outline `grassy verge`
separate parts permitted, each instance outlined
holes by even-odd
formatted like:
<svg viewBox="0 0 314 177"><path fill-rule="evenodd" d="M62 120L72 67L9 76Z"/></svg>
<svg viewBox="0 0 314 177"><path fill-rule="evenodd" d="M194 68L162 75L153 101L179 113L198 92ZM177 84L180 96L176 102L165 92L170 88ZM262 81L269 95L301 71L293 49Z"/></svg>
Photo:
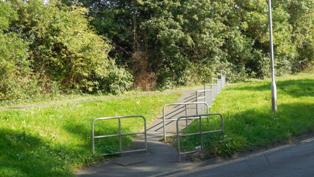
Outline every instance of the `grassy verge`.
<svg viewBox="0 0 314 177"><path fill-rule="evenodd" d="M179 95L175 93L150 92L150 94L139 94L136 91L132 94L106 97L86 102L67 102L64 104L54 104L47 107L27 109L25 110L4 110L0 112L0 177L43 177L47 176L60 177L64 177L73 176L73 173L76 168L89 164L101 157L91 155L91 120L98 117L118 115L142 114L150 121L160 112L162 105L173 101L177 99ZM141 124L136 120L130 120L122 123L122 127L124 131L132 131L141 129ZM115 122L108 122L97 131L101 133L115 132L117 128ZM107 147L101 150L113 151L117 148L113 140L102 141L102 147ZM130 142L130 139L125 139L125 143Z"/></svg>
<svg viewBox="0 0 314 177"><path fill-rule="evenodd" d="M19 109L26 109L36 107L46 107L58 105L64 105L76 103L89 102L99 100L105 100L119 97L114 95L102 94L97 94L93 95L87 94L57 94L55 95L43 95L28 99L14 100L0 101L0 111L6 110ZM180 92L184 90L189 90L204 87L201 85L195 85L191 86L183 86L171 89L169 89L161 91L148 91L134 90L128 91L124 93L120 96L122 98L128 97L136 95L137 96L147 96L159 94L162 92L164 94L174 94Z"/></svg>
<svg viewBox="0 0 314 177"><path fill-rule="evenodd" d="M314 73L305 73L294 76L287 76L278 78L277 86L278 88L278 111L275 115L271 111L271 102L270 81L257 81L257 80L230 85L218 96L212 108L212 112L219 112L223 114L225 119L225 134L223 139L220 137L206 137L205 140L207 154L223 156L229 156L237 152L252 150L269 146L288 140L294 137L305 133L314 131ZM200 143L198 137L191 137L183 140L183 144L188 150ZM212 120L209 124L205 124L204 129L212 129L218 124L217 120ZM186 131L193 132L197 131L198 127L192 124Z"/></svg>

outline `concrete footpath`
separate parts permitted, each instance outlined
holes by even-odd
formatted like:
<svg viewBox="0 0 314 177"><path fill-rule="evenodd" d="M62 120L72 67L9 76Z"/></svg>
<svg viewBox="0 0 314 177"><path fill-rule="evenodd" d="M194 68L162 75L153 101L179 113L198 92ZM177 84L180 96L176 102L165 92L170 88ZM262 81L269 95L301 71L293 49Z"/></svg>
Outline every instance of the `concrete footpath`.
<svg viewBox="0 0 314 177"><path fill-rule="evenodd" d="M79 171L77 174L78 177L136 177L153 176L167 174L170 172L174 172L181 169L187 169L192 166L194 166L198 163L184 162L178 162L178 157L176 149L172 145L161 142L163 135L163 115L157 118L147 130L148 148L148 152L125 154L106 162L101 163L94 167ZM225 85L225 76L221 79L218 79L216 84L212 84L209 89L201 88L194 90L185 90L181 91L182 95L175 103L181 103L179 104L169 105L165 109L165 124L167 135L175 135L176 131L176 120L182 116L194 115L207 113L210 105L212 104L215 98ZM186 127L191 121L183 121L179 123L180 129ZM136 147L143 146L143 141L135 141L133 146ZM205 104L195 104L195 102L202 103L207 103Z"/></svg>
<svg viewBox="0 0 314 177"><path fill-rule="evenodd" d="M124 154L118 157L106 162L101 163L94 167L79 171L77 174L78 177L126 177L124 176L133 177L137 177L152 176L157 174L161 174L181 168L185 168L193 164L190 162L178 162L178 158L176 149L172 145L164 143L160 141L162 137L162 115L154 121L148 130L148 152ZM195 91L182 91L182 96L178 99L176 103L193 102L197 101L195 95ZM184 115L184 107L180 106L175 106L168 109L167 119L170 119ZM166 125L168 131L173 131L175 125L175 121L168 121ZM135 142L136 146L140 146L144 142ZM196 115L191 110L190 114ZM190 109L195 111L195 107Z"/></svg>
<svg viewBox="0 0 314 177"><path fill-rule="evenodd" d="M82 176L101 177L105 176L120 177L198 177L314 177L314 138L310 138L291 144L281 146L267 150L262 152L249 154L232 160L225 160L213 159L202 162L192 162L179 163L172 161L173 157L171 151L166 150L164 155L169 155L168 163L164 163L164 161L147 161L144 163L137 164L135 159L139 157L137 153L130 156L130 164L123 164L116 159L108 164L93 168L86 171L82 171L78 176ZM159 159L156 157L152 157L152 152L142 155L152 159ZM120 166L116 165L112 165L112 163L120 163ZM163 148L161 143L160 151ZM133 155L135 155L133 160Z"/></svg>
<svg viewBox="0 0 314 177"><path fill-rule="evenodd" d="M120 156L103 162L93 167L82 170L77 173L77 177L160 177L164 176L183 177L314 177L314 138L296 142L297 143L282 146L258 153L254 153L231 160L212 159L207 161L199 162L192 162L188 161L178 162L177 150L171 145L160 142L163 128L161 116L154 121L152 125L148 130L148 134L149 148L147 152L126 154ZM206 102L210 105L218 93L199 95L194 91L184 91L181 98L176 102ZM168 110L166 116L168 120L166 126L167 130L169 134L173 133L175 121L170 121L186 114L186 109L181 106L174 106ZM200 113L206 109L197 107L191 107L188 115L195 115L195 111ZM144 144L140 141L136 141L134 147ZM185 127L184 123L179 126Z"/></svg>
<svg viewBox="0 0 314 177"><path fill-rule="evenodd" d="M148 152L128 154L112 160L91 168L81 171L77 175L80 177L142 177L159 175L175 172L176 169L180 169L185 168L193 164L191 163L181 163L177 162L177 154L175 149L169 145L161 143L155 142L150 142L149 145L150 147Z"/></svg>

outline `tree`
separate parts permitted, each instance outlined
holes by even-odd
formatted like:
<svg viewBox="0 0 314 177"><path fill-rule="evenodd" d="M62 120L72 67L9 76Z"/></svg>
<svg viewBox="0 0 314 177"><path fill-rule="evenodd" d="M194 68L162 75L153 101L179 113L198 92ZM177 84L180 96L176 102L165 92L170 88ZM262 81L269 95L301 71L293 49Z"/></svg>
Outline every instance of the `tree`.
<svg viewBox="0 0 314 177"><path fill-rule="evenodd" d="M1 11L0 26L2 30L1 40L5 41L6 45L1 48L2 52L3 67L8 64L3 63L12 63L4 69L9 73L18 73L14 70L28 70L27 76L36 83L40 91L47 93L52 93L56 87L65 92L71 91L94 92L108 92L117 93L122 92L131 87L132 81L132 77L125 69L117 67L114 61L108 56L111 46L106 38L98 36L90 25L86 15L87 11L85 8L78 6L65 6L57 0L53 1L49 1L49 4L45 4L40 0L30 0L26 3L21 0L6 2L1 2L0 13ZM12 69L18 67L21 69ZM2 82L8 83L8 80ZM5 95L4 91L0 91Z"/></svg>

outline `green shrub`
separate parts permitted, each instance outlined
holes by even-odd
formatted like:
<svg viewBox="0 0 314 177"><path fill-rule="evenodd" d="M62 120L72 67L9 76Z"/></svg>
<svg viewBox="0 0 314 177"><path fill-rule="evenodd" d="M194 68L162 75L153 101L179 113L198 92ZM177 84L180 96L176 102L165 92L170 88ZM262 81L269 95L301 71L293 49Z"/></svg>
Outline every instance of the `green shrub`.
<svg viewBox="0 0 314 177"><path fill-rule="evenodd" d="M105 4L100 0L78 0L91 9L89 15L93 17L92 23L100 34L111 39L115 47L111 50L111 55L116 56L121 63L137 69L132 59L132 55L138 51L145 53L148 66L141 68L153 74L157 77L157 86L165 88L202 80L193 76L199 73L204 74L190 68L206 65L206 69L197 68L205 72L210 69L210 76L220 70L224 70L232 80L243 80L247 77L261 78L268 77L270 72L268 18L268 6L265 0L246 1L232 0L162 1L149 0L143 1L107 0ZM313 0L293 1L277 0L273 5L274 41L275 55L278 74L283 74L300 71L307 68L313 60L313 21L314 13ZM77 2L72 0L63 0L69 2Z"/></svg>
<svg viewBox="0 0 314 177"><path fill-rule="evenodd" d="M118 68L112 61L110 67L111 68L109 74L106 76L97 75L93 80L97 87L96 91L107 91L114 94L120 94L128 90L132 87L133 81L133 75L123 68Z"/></svg>
<svg viewBox="0 0 314 177"><path fill-rule="evenodd" d="M0 1L0 31L5 30L7 30L10 25L12 21L17 19L17 14L15 10L14 12L14 8L13 10L9 3L2 1Z"/></svg>
<svg viewBox="0 0 314 177"><path fill-rule="evenodd" d="M132 81L132 77L125 69L117 67L108 55L111 47L107 39L99 36L89 25L89 20L86 15L88 9L78 6L66 6L58 0L50 0L49 4L45 4L40 0L30 0L26 2L20 0L15 1L10 1L0 2L0 28L1 34L0 39L3 45L0 48L1 65L0 63L1 80L0 91L1 99L9 99L34 96L38 93L45 94L49 94L57 92L60 90L64 92L87 92L91 93L100 92L105 92L120 93L130 88Z"/></svg>
<svg viewBox="0 0 314 177"><path fill-rule="evenodd" d="M27 50L28 49L27 44L16 35L14 34L4 34L0 32L0 44L1 42L0 49L0 100L24 98L29 96L34 95L39 92L37 85L37 83L31 73L30 65L27 59L28 55Z"/></svg>

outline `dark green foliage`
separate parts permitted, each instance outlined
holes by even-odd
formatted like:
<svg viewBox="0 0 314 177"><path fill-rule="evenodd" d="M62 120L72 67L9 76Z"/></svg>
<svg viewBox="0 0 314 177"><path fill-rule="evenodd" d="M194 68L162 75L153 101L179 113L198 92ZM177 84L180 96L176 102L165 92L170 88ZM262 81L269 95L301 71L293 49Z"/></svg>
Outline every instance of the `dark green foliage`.
<svg viewBox="0 0 314 177"><path fill-rule="evenodd" d="M1 42L0 49L0 99L7 99L19 97L26 97L30 95L37 93L36 82L32 80L34 77L30 71L30 67L29 62L27 59L28 56L26 43L21 40L17 35L13 34L4 34L0 31L0 44Z"/></svg>
<svg viewBox="0 0 314 177"><path fill-rule="evenodd" d="M270 61L269 53L268 13L267 0L200 0L196 1L176 0L168 1L146 0L51 0L45 5L42 0L31 0L25 3L21 0L1 1L0 12L0 32L5 36L12 35L26 47L17 47L28 55L23 56L27 64L28 80L39 87L38 92L52 93L56 90L94 93L103 92L120 93L132 86L134 76L134 86L149 89L156 87L164 88L209 80L223 70L231 81L243 80L249 77L260 78L269 76ZM314 0L295 1L291 0L274 0L273 5L274 35L277 74L282 74L301 71L311 67L314 57L314 37L313 33L314 15ZM122 69L126 66L128 70ZM132 76L128 71L132 71Z"/></svg>
<svg viewBox="0 0 314 177"><path fill-rule="evenodd" d="M111 55L116 57L119 64L127 65L135 71L139 69L137 64L134 69L134 61L133 54L140 52L146 54L141 60L146 60L150 64L145 68L148 72L155 73L157 82L161 86L172 84L185 84L192 81L200 81L205 77L209 78L223 69L232 81L251 77L262 78L269 75L269 57L268 12L267 1L263 0L210 0L188 1L179 0L171 1L141 0L126 1L120 0L83 0L79 1L91 9L89 15L93 17L92 23L99 33L111 39L114 45ZM313 59L313 0L297 1L290 0L286 1L276 0L273 5L276 59L278 74L300 71L310 66Z"/></svg>
<svg viewBox="0 0 314 177"><path fill-rule="evenodd" d="M72 90L86 92L106 92L119 93L124 91L130 87L132 82L132 78L126 70L118 68L112 60L108 56L111 46L107 40L97 35L89 25L88 19L86 15L87 12L85 8L74 6L69 7L61 4L58 0L50 2L46 5L40 0L31 0L26 3L18 0L17 1L1 2L1 22L0 27L4 30L0 35L1 41L5 41L5 45L1 46L2 55L0 59L5 61L1 63L2 70L6 70L7 75L11 73L11 78L3 74L1 76L7 79L1 81L1 99L19 98L23 95L14 92L13 88L22 92L28 89L29 83L23 80L33 80L32 83L36 83L38 92L45 93L50 93L54 92L56 88L66 92ZM23 89L16 88L20 83ZM18 75L24 75L21 81Z"/></svg>
<svg viewBox="0 0 314 177"><path fill-rule="evenodd" d="M16 97L22 97L36 93L36 83L32 81L33 75L30 74L30 62L27 60L28 56L28 47L26 43L16 34L9 31L9 27L13 22L17 20L17 14L15 10L7 3L1 1L0 4L0 61L0 99L8 99Z"/></svg>

